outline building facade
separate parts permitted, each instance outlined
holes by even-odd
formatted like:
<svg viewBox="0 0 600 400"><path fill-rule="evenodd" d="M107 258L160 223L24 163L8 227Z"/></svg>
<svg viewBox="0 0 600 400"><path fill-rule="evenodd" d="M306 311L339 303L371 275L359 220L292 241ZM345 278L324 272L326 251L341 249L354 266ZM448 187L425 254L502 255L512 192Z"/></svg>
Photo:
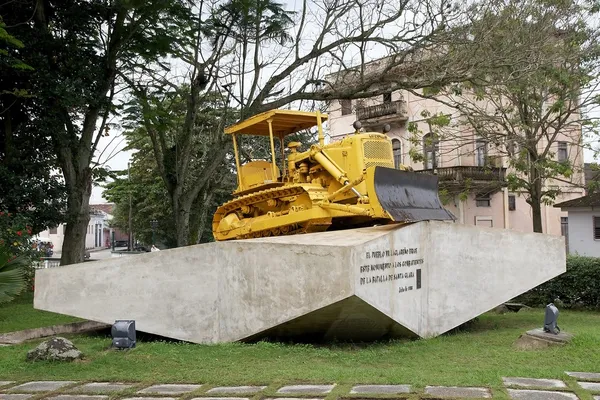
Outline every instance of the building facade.
<svg viewBox="0 0 600 400"><path fill-rule="evenodd" d="M110 247L111 239L114 232L115 240L127 240L127 234L123 233L116 229L114 229L109 225L112 218L111 211L115 204L100 204L96 205L90 205L90 220L86 232L85 245L85 249L106 248ZM66 227L64 223L53 228L49 228L36 235L40 238L49 239L52 241L55 251L62 249Z"/></svg>
<svg viewBox="0 0 600 400"><path fill-rule="evenodd" d="M460 128L449 140L438 139L426 125L425 115L443 114L452 116L454 111L434 100L426 99L407 92L396 91L384 94L378 98L359 100L338 100L330 102L328 111L329 117L328 127L331 141L354 133L353 123L357 120L361 122L364 131L382 132L386 124L392 128L387 134L391 138L396 165L406 165L421 173L432 173L438 176L441 197L445 207L455 215L459 223L479 226L512 229L522 232L533 232L532 211L524 193L509 192L507 188L507 175L510 171L507 157L495 152L492 144L480 139L467 127ZM569 159L576 167L571 177L546 183L561 188L556 203L584 196L585 192L579 185L583 185L583 156L578 147L572 146L573 132L568 135L560 133L552 145L557 149L552 149L559 161ZM542 223L544 232L553 235L566 235L565 224L567 213L549 205L542 204Z"/></svg>
<svg viewBox="0 0 600 400"><path fill-rule="evenodd" d="M556 204L554 206L568 213L568 218L566 219L567 243L569 253L585 256L596 257L600 257L600 193L596 192L580 198Z"/></svg>

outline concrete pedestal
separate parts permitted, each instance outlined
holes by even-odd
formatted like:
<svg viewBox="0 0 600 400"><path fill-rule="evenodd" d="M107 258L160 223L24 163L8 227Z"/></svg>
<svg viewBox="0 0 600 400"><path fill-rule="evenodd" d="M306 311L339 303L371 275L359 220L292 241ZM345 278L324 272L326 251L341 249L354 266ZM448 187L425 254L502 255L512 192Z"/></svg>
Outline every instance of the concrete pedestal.
<svg viewBox="0 0 600 400"><path fill-rule="evenodd" d="M107 323L120 319L134 319L138 330L197 343L211 343L258 339L264 337L289 338L373 340L388 337L411 336L431 337L439 335L564 272L566 268L564 238L538 234L523 234L507 230L472 227L446 222L422 222L403 226L395 225L322 233L214 243L36 271L35 308Z"/></svg>

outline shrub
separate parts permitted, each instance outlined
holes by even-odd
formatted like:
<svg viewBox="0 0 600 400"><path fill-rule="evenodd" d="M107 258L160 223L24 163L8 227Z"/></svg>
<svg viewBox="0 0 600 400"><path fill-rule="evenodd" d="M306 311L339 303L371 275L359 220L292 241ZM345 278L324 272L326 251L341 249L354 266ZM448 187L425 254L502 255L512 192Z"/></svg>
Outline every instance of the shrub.
<svg viewBox="0 0 600 400"><path fill-rule="evenodd" d="M516 300L531 306L543 306L551 302L566 308L581 308L600 309L600 258L569 255L567 258L567 271L561 275L541 285L518 297Z"/></svg>
<svg viewBox="0 0 600 400"><path fill-rule="evenodd" d="M4 211L0 211L0 254L6 259L5 263L18 257L18 261L11 265L19 264L19 268L23 268L28 287L32 288L34 275L33 260L39 260L41 254L37 250L36 246L32 242L32 231L26 218L20 214L14 214Z"/></svg>

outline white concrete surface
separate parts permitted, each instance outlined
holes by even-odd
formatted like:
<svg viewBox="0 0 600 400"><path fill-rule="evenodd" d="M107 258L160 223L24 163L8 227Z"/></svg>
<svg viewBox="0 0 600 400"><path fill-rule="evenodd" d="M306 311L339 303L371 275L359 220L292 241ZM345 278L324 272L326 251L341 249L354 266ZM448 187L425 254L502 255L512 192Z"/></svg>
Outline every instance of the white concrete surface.
<svg viewBox="0 0 600 400"><path fill-rule="evenodd" d="M391 335L410 332L423 337L439 335L566 271L564 238L537 234L526 234L505 230L479 228L444 222L421 222L404 226L394 225L333 232L207 244L37 271L34 304L36 308L112 324L117 319L134 319L138 330L197 343L229 342L249 338L279 327L293 326L296 331L316 326L310 318L332 320L323 327L328 338L342 331L347 335L354 323L368 329L371 318L373 328L381 329L381 321L388 321L384 333ZM361 314L358 319L352 314L355 309ZM420 274L420 288L416 280Z"/></svg>

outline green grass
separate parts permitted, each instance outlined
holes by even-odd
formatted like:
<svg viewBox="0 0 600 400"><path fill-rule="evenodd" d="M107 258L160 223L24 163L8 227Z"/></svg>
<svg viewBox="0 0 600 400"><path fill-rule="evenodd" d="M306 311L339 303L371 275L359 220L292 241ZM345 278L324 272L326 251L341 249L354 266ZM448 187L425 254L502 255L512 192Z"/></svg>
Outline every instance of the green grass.
<svg viewBox="0 0 600 400"><path fill-rule="evenodd" d="M137 348L127 352L108 350L111 341L109 336L76 335L69 337L86 356L85 361L67 364L41 362L32 364L25 361L26 352L36 346L39 341L10 347L0 347L0 380L55 379L84 380L113 380L139 382L197 382L212 385L231 385L254 384L272 385L296 383L338 383L340 390L354 384L411 384L418 389L428 385L486 386L492 388L497 398L506 398L501 379L504 375L563 379L573 386L582 400L591 399L590 394L580 391L574 381L565 375L563 371L579 371L600 372L600 313L567 311L560 312L559 323L564 330L576 335L572 343L566 346L534 351L518 351L512 345L523 331L539 327L543 319L543 310L523 310L517 314L485 314L466 331L425 340L385 342L367 345L289 345L276 343L199 345L171 342L138 342ZM25 304L20 303L0 308L1 316L11 309L24 310ZM47 321L57 322L65 318L61 316L47 317Z"/></svg>
<svg viewBox="0 0 600 400"><path fill-rule="evenodd" d="M0 333L4 333L9 332L27 329L81 321L82 320L72 317L33 309L32 305L33 301L33 295L30 291L17 298L12 302L8 304L0 304Z"/></svg>

